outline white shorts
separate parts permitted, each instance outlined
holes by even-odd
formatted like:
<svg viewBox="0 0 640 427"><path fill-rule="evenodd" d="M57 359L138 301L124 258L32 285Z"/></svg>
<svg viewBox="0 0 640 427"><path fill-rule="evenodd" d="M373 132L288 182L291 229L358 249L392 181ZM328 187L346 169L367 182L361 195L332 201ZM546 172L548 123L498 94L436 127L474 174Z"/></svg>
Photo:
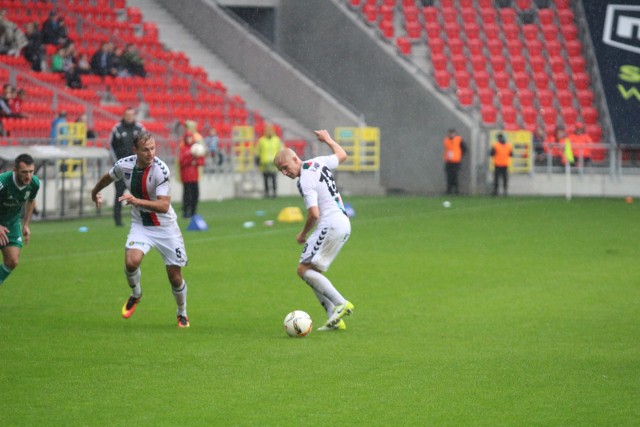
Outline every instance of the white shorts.
<svg viewBox="0 0 640 427"><path fill-rule="evenodd" d="M328 224L320 224L306 241L304 248L300 257L299 263L304 264L311 264L320 271L327 271L339 252L350 236L351 228L348 218L344 217L344 219L335 220Z"/></svg>
<svg viewBox="0 0 640 427"><path fill-rule="evenodd" d="M156 227L146 227L140 224L132 223L125 247L127 249L139 249L146 255L153 246L161 255L166 266L170 265L184 267L187 263L187 255L182 234L177 224L168 226Z"/></svg>

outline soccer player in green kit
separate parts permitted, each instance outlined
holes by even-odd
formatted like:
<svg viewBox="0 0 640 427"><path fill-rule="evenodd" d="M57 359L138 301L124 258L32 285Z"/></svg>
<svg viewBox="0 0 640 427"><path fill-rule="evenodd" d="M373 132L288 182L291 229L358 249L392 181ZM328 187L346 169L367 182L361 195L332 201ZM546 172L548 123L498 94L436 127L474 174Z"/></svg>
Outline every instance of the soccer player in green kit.
<svg viewBox="0 0 640 427"><path fill-rule="evenodd" d="M29 226L35 207L35 199L40 186L40 180L34 175L35 167L34 160L29 154L22 154L15 158L14 170L0 174L0 249L2 250L3 262L0 268L0 283L1 285L18 265L20 252L23 244L28 244L31 235ZM25 206L25 214L21 227L21 215L23 206Z"/></svg>

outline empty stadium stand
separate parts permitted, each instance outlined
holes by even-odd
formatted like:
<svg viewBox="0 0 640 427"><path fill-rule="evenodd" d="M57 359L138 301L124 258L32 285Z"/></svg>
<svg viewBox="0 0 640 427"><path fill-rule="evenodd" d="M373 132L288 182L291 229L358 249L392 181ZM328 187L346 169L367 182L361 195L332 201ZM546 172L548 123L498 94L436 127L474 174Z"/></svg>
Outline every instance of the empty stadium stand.
<svg viewBox="0 0 640 427"><path fill-rule="evenodd" d="M424 71L431 75L437 88L453 97L461 108L478 112L484 127L533 130L538 126L544 127L548 135L553 134L557 126L562 126L571 132L578 121L586 123L588 132L596 142L602 139L602 127L581 40L579 27L570 0L543 2L527 0L494 1L490 0L436 0L425 2L418 0L349 0L348 4L366 23L379 31L381 39L396 46L400 55L412 60L413 49L420 46L426 47L431 68Z"/></svg>

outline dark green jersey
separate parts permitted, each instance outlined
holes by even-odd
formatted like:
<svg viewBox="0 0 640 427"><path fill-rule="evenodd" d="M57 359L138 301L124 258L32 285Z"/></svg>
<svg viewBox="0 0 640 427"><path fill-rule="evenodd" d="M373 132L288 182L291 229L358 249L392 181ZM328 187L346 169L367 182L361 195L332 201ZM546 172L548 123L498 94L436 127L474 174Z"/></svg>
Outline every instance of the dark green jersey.
<svg viewBox="0 0 640 427"><path fill-rule="evenodd" d="M40 186L40 180L34 175L31 183L21 189L18 188L15 182L13 170L4 173L0 174L0 224L9 224L16 221L20 222L21 213L23 205L27 202L35 199Z"/></svg>

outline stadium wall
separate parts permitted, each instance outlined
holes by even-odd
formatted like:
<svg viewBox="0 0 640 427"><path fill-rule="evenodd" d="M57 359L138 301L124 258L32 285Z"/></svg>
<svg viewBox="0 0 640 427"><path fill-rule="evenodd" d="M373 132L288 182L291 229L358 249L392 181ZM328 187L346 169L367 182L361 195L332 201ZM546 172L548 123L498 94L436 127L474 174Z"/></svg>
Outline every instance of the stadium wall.
<svg viewBox="0 0 640 427"><path fill-rule="evenodd" d="M226 12L213 1L201 0L194 0L187 2L177 2L173 0L155 0L191 30L198 39L222 59L266 98L310 129L314 129L321 125L328 128L339 126L356 126L359 122L359 117L337 101L316 84L278 55L264 42L237 21L230 18Z"/></svg>
<svg viewBox="0 0 640 427"><path fill-rule="evenodd" d="M368 125L381 128L381 183L388 191L422 194L436 194L445 191L445 181L442 160L442 139L450 127L455 127L467 142L471 142L471 124L447 99L436 91L423 73L398 55L394 47L379 42L377 34L347 10L343 2L310 0L281 0L278 38L281 49L306 69L312 70L315 76L364 114ZM460 178L462 191L475 192L471 178L472 162L465 160Z"/></svg>

